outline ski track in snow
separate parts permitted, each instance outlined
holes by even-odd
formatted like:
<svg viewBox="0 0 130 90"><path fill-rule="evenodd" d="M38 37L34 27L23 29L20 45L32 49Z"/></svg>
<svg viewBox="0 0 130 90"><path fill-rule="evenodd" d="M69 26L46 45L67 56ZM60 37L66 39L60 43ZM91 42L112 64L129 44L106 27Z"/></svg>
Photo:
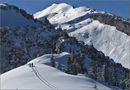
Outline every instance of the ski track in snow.
<svg viewBox="0 0 130 90"><path fill-rule="evenodd" d="M35 63L35 67L32 68L27 65L24 65L20 67L10 71L4 74L2 74L1 79L2 83L1 81L2 90L10 90L8 89L17 90L24 90L26 89L33 90L31 89L38 90L38 89L45 90L43 89L48 90L97 90L93 87L96 85L99 90L113 90L108 86L104 86L103 84L96 82L96 81L82 75L78 75L78 76L66 74L58 70L51 67L47 66L43 64L41 64ZM17 84L14 84L15 83Z"/></svg>
<svg viewBox="0 0 130 90"><path fill-rule="evenodd" d="M31 67L31 68L36 76L37 77L38 77L40 81L46 85L53 90L60 90L58 88L51 84L42 76L40 74L38 71L36 66L35 66Z"/></svg>

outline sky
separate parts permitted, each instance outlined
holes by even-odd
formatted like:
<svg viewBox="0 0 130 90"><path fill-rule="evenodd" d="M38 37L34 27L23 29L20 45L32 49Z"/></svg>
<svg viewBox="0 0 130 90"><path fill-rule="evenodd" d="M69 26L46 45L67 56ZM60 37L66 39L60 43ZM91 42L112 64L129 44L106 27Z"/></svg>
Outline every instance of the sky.
<svg viewBox="0 0 130 90"><path fill-rule="evenodd" d="M114 14L118 16L122 16L124 18L130 18L130 0L0 0L0 3L4 3L4 2L15 5L25 10L29 13L32 14L42 10L46 8L54 3L67 3L76 7L82 6L86 6L92 8L93 8L99 11L104 11Z"/></svg>

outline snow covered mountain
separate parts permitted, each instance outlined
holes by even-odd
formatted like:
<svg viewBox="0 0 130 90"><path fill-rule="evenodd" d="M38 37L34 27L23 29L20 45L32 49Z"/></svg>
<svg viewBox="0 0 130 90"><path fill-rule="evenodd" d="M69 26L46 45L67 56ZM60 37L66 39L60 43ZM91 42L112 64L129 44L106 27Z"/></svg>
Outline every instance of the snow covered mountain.
<svg viewBox="0 0 130 90"><path fill-rule="evenodd" d="M51 56L47 55L46 56L42 56L42 58L37 58L33 60L27 64L12 70L1 75L1 89L11 89L15 90L32 89L38 89L55 90L70 90L74 89L79 90L112 90L116 89L121 90L121 89L114 87L106 86L89 78L84 76L85 75L80 74L76 76L74 75L70 75L62 72L49 66L43 64L49 62ZM65 55L66 57L67 53L62 53L58 55L55 56L57 56L56 60L59 60L64 61L63 55L64 57ZM32 67L29 66L29 63L34 63L34 66Z"/></svg>
<svg viewBox="0 0 130 90"><path fill-rule="evenodd" d="M89 78L91 78L106 85L116 86L127 90L130 86L129 69L125 68L120 64L119 63L115 63L114 60L109 57L105 55L100 51L97 50L94 45L92 45L90 40L90 45L86 44L86 41L85 44L81 41L79 41L74 37L69 36L67 33L70 30L64 30L64 32L61 28L65 28L65 27L64 23L62 23L60 28L60 26L58 22L59 27L54 27L55 24L52 25L47 19L46 16L41 19L44 21L40 22L34 18L30 15L26 13L23 14L24 10L22 10L15 6L7 4L0 4L1 7L0 10L5 10L5 6L7 11L9 12L4 15L11 15L7 17L9 17L14 15L20 17L15 20L15 17L10 17L14 19L13 20L11 19L0 27L0 43L1 41L0 48L1 53L0 56L0 64L1 62L0 69L1 67L0 73L8 72L4 74L2 74L3 78L3 82L2 87L5 88L24 88L24 87L20 85L26 82L31 82L36 81L27 76L31 76L30 70L34 70L34 75L38 77L39 78L36 78L41 80L41 82L44 82L44 86L41 87L41 85L37 80L34 87L45 88L54 88L55 84L54 85L54 86L49 84L49 86L45 79L44 81L40 75L37 76L37 72L32 68L28 67L32 63L33 63L39 68L40 72L44 75L43 73L46 73L46 75L53 75L52 73L42 71L41 69L45 70L46 71L50 70L50 72L53 68L46 66L47 65L54 67L62 71L62 72L58 71L57 72L55 68L54 75L55 76L48 76L47 77L47 78L50 82L50 78L51 79L55 81L54 77L58 80L57 77L58 76L56 73L63 73L63 76L66 76L65 81L67 78L69 73L76 76L73 76L79 78L78 74L80 74L84 75L83 77L84 79L86 75L86 79L84 80L83 79L79 80L83 86L84 87L81 87L76 84L78 86L75 88L83 88L88 86L84 85L85 81L89 83L90 83L92 81ZM17 87L11 84L11 83L22 79L22 81L24 77L24 81L19 82ZM59 77L59 79L62 79L57 82L56 87L60 85L61 85L61 90L63 87L64 89L64 83L62 85L58 83L64 79ZM77 12L78 13L86 10L85 7L81 7L81 11L79 8ZM72 22L72 18L70 18L70 22L68 21L67 21L66 25L68 25ZM17 20L25 22L25 23L22 24L18 22L16 23ZM27 83L27 88L31 88L29 83L28 85ZM26 23L26 19L28 21L31 22L30 24ZM93 30L92 36L96 35L94 31ZM63 10L67 10L73 6L69 6L70 7ZM13 74L17 72L18 71L17 70L22 73ZM11 12L13 11L17 11L18 9L18 13ZM25 66L18 68L16 68L22 65L23 65ZM66 7L66 4L60 4L62 5ZM3 20L6 20L6 17L3 17ZM68 86L69 82L68 81L64 82L67 83ZM94 10L90 10L90 12L94 12ZM29 61L33 59L35 59L33 61L29 62ZM36 25L31 24L33 23L34 21ZM71 83L73 83L73 79L72 82L70 80L70 84ZM68 73L68 74L64 74L63 72ZM94 83L90 86L93 87ZM25 65L28 62L29 65ZM14 70L10 71L8 71L12 69L14 69ZM94 86L95 89L98 86ZM91 81L90 82L87 80L89 79ZM103 86L103 87L107 89L108 88ZM80 20L82 19L78 19L76 20ZM11 22L13 22L13 26L12 24ZM45 65L41 65L43 64L47 64ZM72 84L72 88L73 88L73 84ZM32 76L35 78L37 77ZM102 90L102 87L98 87L101 88ZM52 9L56 7L51 8ZM30 79L30 81L27 80ZM61 8L60 6L59 9ZM20 18L23 17L22 19ZM31 19L29 18L32 17ZM56 77L55 74L57 75ZM53 81L52 84L54 83Z"/></svg>
<svg viewBox="0 0 130 90"><path fill-rule="evenodd" d="M56 26L62 27L63 30L66 30L70 36L73 36L80 41L82 41L86 44L89 44L94 46L97 50L101 51L107 56L108 56L114 60L115 62L120 63L125 67L128 68L130 68L130 59L129 55L130 43L130 22L123 19L123 18L101 11L96 11L95 9L91 9L86 7L81 7L75 8L72 6L65 3L62 3L58 4L54 4L44 10L40 11L35 14L34 13L34 18L44 21L44 20L46 16L51 23L52 24Z"/></svg>

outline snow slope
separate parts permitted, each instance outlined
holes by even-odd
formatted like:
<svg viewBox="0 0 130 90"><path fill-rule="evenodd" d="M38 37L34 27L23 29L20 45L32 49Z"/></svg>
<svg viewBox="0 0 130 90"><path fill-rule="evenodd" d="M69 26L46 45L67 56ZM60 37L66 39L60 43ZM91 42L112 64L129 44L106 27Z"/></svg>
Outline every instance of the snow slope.
<svg viewBox="0 0 130 90"><path fill-rule="evenodd" d="M127 35L117 30L115 29L117 28L107 25L105 25L101 23L98 21L95 20L93 21L89 24L79 29L76 29L75 31L68 33L72 36L76 37L78 40L83 41L87 44L93 44L96 49L98 49L98 50L103 52L106 56L110 56L110 58L114 59L115 62L120 63L125 67L128 68L130 68L130 60L129 53L130 45L129 47L130 43L130 37Z"/></svg>
<svg viewBox="0 0 130 90"><path fill-rule="evenodd" d="M22 66L5 73L1 75L1 89L12 89L16 90L31 89L38 89L55 90L70 90L74 89L79 90L98 90L94 88L95 86L96 85L99 90L114 90L110 88L93 80L82 75L76 75L78 76L66 74L56 69L46 65L42 64L48 61L50 57L49 55L44 55L44 56L37 58L29 62L28 64ZM60 54L55 55L57 59L55 60L63 60L65 56L69 54L65 52ZM34 67L29 67L29 63L34 63Z"/></svg>
<svg viewBox="0 0 130 90"><path fill-rule="evenodd" d="M98 21L88 17L93 13L99 13L106 14L103 12L98 12L92 9L84 7L75 8L71 6L64 3L60 3L62 4L54 4L46 9L34 14L34 18L36 18L42 21L44 17L47 17L52 24L61 26L63 28L61 29L67 30L67 31L71 37L72 36L76 37L79 41L83 41L86 44L93 44L96 49L103 52L106 56L108 56L113 59L114 59L115 62L120 63L125 67L128 68L130 68L130 59L129 55L130 43L130 36L129 36L122 32L116 29L116 27L108 25L101 23ZM111 15L113 14L107 13L105 13ZM65 9L66 8L68 9Z"/></svg>

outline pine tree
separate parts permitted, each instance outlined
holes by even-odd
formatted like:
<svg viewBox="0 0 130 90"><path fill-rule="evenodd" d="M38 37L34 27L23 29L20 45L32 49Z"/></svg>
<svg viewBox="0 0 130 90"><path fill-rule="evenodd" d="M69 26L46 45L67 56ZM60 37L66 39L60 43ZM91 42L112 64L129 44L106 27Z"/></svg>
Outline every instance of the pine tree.
<svg viewBox="0 0 130 90"><path fill-rule="evenodd" d="M130 89L130 70L128 69L126 69L125 72L124 78L122 82L121 81L121 85L124 89L125 90L129 89L128 90Z"/></svg>
<svg viewBox="0 0 130 90"><path fill-rule="evenodd" d="M77 75L78 74L77 69L76 63L75 65L73 62L71 70L72 73L70 74Z"/></svg>
<svg viewBox="0 0 130 90"><path fill-rule="evenodd" d="M50 62L52 67L55 67L56 65L53 54L52 53L51 60Z"/></svg>
<svg viewBox="0 0 130 90"><path fill-rule="evenodd" d="M61 63L58 63L57 68L62 71L63 71L62 68L62 67Z"/></svg>
<svg viewBox="0 0 130 90"><path fill-rule="evenodd" d="M56 43L53 39L52 44L52 52L50 53L54 54L52 53L56 53L55 49L56 47L55 48L56 44Z"/></svg>
<svg viewBox="0 0 130 90"><path fill-rule="evenodd" d="M97 70L96 61L94 59L92 62L92 71L94 79L97 79Z"/></svg>
<svg viewBox="0 0 130 90"><path fill-rule="evenodd" d="M84 64L83 60L84 62L84 56L81 50L80 49L79 56L79 60L80 70L81 68L80 73L82 73L83 75L84 71L84 67L83 69Z"/></svg>
<svg viewBox="0 0 130 90"><path fill-rule="evenodd" d="M109 73L108 66L107 62L104 62L103 69L103 77L106 82L109 82Z"/></svg>
<svg viewBox="0 0 130 90"><path fill-rule="evenodd" d="M116 74L115 65L113 63L112 70L112 78L111 76L112 80L111 80L113 85L114 85L118 84L115 82L117 82L116 78Z"/></svg>
<svg viewBox="0 0 130 90"><path fill-rule="evenodd" d="M76 62L74 60L74 54L72 54L68 56L67 61L66 69L66 73L77 75L78 71L77 73L77 69Z"/></svg>
<svg viewBox="0 0 130 90"><path fill-rule="evenodd" d="M97 78L97 70L96 61L95 60L91 60L91 66L88 72L89 76L94 79L96 80Z"/></svg>
<svg viewBox="0 0 130 90"><path fill-rule="evenodd" d="M74 54L74 50L73 53L72 53L70 58L71 62L71 74L76 75L78 74L78 70L77 66L78 64L76 58L78 57Z"/></svg>
<svg viewBox="0 0 130 90"><path fill-rule="evenodd" d="M65 67L65 71L66 73L70 73L71 71L71 64L72 64L70 56L70 54L67 59L67 62Z"/></svg>
<svg viewBox="0 0 130 90"><path fill-rule="evenodd" d="M61 43L58 48L57 54L58 53L60 53L64 51L64 45L65 44Z"/></svg>

